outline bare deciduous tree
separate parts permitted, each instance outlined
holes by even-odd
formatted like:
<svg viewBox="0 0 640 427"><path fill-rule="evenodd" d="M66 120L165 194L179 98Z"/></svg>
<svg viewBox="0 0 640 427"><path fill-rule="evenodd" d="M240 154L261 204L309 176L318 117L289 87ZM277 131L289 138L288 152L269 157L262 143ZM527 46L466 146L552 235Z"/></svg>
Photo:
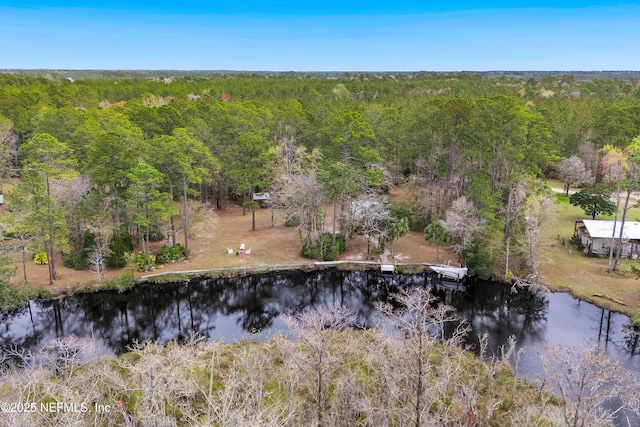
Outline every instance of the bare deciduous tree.
<svg viewBox="0 0 640 427"><path fill-rule="evenodd" d="M21 255L23 279L26 284L27 280L27 250L29 246L36 238L32 229L25 220L26 216L24 211L16 211L3 217L3 221L6 225L10 226L13 231L13 239L6 239L4 235L0 237L1 245L7 252L11 252L19 250L21 251Z"/></svg>
<svg viewBox="0 0 640 427"><path fill-rule="evenodd" d="M271 351L264 352L259 343L247 343L243 348L230 352L226 356L232 358L233 362L229 370L224 376L224 386L215 394L212 390L213 397L211 404L212 421L219 425L252 426L285 426L290 424L298 407L293 393L293 389L282 371L282 367L278 366L270 356L279 355L278 342L272 342L267 345Z"/></svg>
<svg viewBox="0 0 640 427"><path fill-rule="evenodd" d="M307 378L307 387L315 403L317 425L323 425L323 419L330 402L329 385L332 378L343 364L342 349L346 348L345 343L336 340L335 332L342 330L351 324L354 318L353 314L345 307L339 304L334 304L329 307L324 307L316 310L307 308L295 316L285 316L284 320L303 347L298 350L290 353L295 363L303 373L303 378Z"/></svg>
<svg viewBox="0 0 640 427"><path fill-rule="evenodd" d="M540 194L529 197L526 202L525 209L525 217L526 225L524 237L520 243L522 248L527 255L526 258L529 269L529 274L535 277L538 272L538 268L543 261L539 253L539 249L543 241L543 226L547 226L554 221L555 217L551 211L554 205L553 201L548 195Z"/></svg>
<svg viewBox="0 0 640 427"><path fill-rule="evenodd" d="M505 226L504 230L505 250L505 278L511 273L510 269L511 247L513 226L520 216L522 212L526 194L525 182L522 180L518 180L508 188L507 202L505 208Z"/></svg>
<svg viewBox="0 0 640 427"><path fill-rule="evenodd" d="M604 155L601 161L602 172L604 181L615 186L614 196L616 200L616 206L614 218L614 224L609 252L608 272L617 270L617 262L614 258L616 251L620 249L620 242L616 240L616 231L621 238L624 228L624 219L619 227L618 224L618 217L621 200L621 196L625 181L628 176L629 165L628 158L628 153L611 146L604 147ZM632 188L628 188L623 215L625 217Z"/></svg>
<svg viewBox="0 0 640 427"><path fill-rule="evenodd" d="M459 321L454 314L454 308L443 304L437 304L435 297L422 287L409 290L404 290L393 297L401 309L396 309L391 303L382 303L377 306L384 316L379 325L391 341L387 350L391 352L392 370L397 379L388 378L389 383L406 380L404 386L394 386L399 399L408 411L403 418L417 427L421 426L430 406L436 402L442 394L447 395L447 389L455 377L449 371L450 378L434 375L434 371L438 369L431 361L432 354L439 350L435 343L442 343L445 349L451 349L461 344L468 331L467 326Z"/></svg>
<svg viewBox="0 0 640 427"><path fill-rule="evenodd" d="M485 220L478 216L475 204L470 200L463 196L453 201L451 208L446 212L444 220L440 222L445 229L456 241L452 248L457 254L461 256L463 252L472 241L478 235L484 230L485 224Z"/></svg>
<svg viewBox="0 0 640 427"><path fill-rule="evenodd" d="M60 207L68 225L70 233L69 240L73 249L78 249L82 248L84 240L84 231L82 228L81 220L83 215L82 209L78 209L78 204L89 192L93 186L93 181L88 175L79 175L72 179L56 180L51 182L51 193L56 202Z"/></svg>
<svg viewBox="0 0 640 427"><path fill-rule="evenodd" d="M568 196L570 187L575 186L579 186L585 184L590 184L594 182L594 177L590 170L587 169L583 161L578 156L574 155L561 161L558 165L558 170L561 179L564 184L565 196Z"/></svg>
<svg viewBox="0 0 640 427"><path fill-rule="evenodd" d="M188 204L189 228L188 232L189 236L189 239L196 239L208 231L214 228L218 220L217 215L204 203L194 200L189 199ZM175 231L184 231L183 223Z"/></svg>
<svg viewBox="0 0 640 427"><path fill-rule="evenodd" d="M296 139L297 134L300 130L300 124L283 121L279 121L276 125L274 132L274 140L278 154L278 160L276 165L277 175L284 177L290 177L303 171L313 169L319 159L319 153L317 148L310 152L302 145L298 145Z"/></svg>
<svg viewBox="0 0 640 427"><path fill-rule="evenodd" d="M322 204L324 200L324 193L321 186L317 181L315 173L312 171L307 173L297 174L286 177L282 177L276 185L276 189L270 201L270 205L283 209L285 213L285 221L289 223L297 223L301 239L307 239L313 243L317 241L320 230L322 230L324 223L324 214L322 210Z"/></svg>
<svg viewBox="0 0 640 427"><path fill-rule="evenodd" d="M542 365L544 370L543 384L547 383L560 396L564 423L568 427L603 425L611 425L615 414L624 410L635 411L637 403L633 401L637 397L638 389L638 380L634 381L617 362L608 356L594 342L588 342L580 346L561 345L546 349L541 354Z"/></svg>
<svg viewBox="0 0 640 427"><path fill-rule="evenodd" d="M198 409L191 404L201 394L194 374L198 371L199 355L203 349L199 346L202 341L200 336L192 336L190 341L183 347L171 342L166 347L152 344L134 346L131 350L134 357L117 361L119 369L123 369L136 378L135 388L139 400L136 404L136 410L129 412L133 425L161 425L165 426L177 425L177 416L187 425L201 425L198 421L200 415Z"/></svg>
<svg viewBox="0 0 640 427"><path fill-rule="evenodd" d="M89 265L90 270L96 274L98 282L102 282L104 272L106 271L106 261L111 252L107 245L106 241L101 244L97 242L91 249L87 257L87 261Z"/></svg>
<svg viewBox="0 0 640 427"><path fill-rule="evenodd" d="M179 425L199 426L228 425L243 427L388 425L451 426L512 425L529 427L573 425L576 402L582 402L577 425L599 425L596 420L607 420L593 405L609 396L623 396L625 410L638 410L639 387L609 369L609 363L593 363L602 356L580 348L571 353L560 351L560 358L546 358L553 369L543 380L553 387L557 379L567 392L559 399L546 390L536 394L530 385L515 381L507 359L517 362L520 350L516 351L514 339L494 357L486 357L486 338L481 338L481 362L458 345L463 331L457 322L442 322L452 317L448 309L437 308L433 299L419 291L400 294L399 299L411 299L398 310L389 310L392 316L385 332L375 329L359 331L343 327L351 320L345 310L331 306L317 312L307 311L293 321L299 328L295 342L278 334L263 342L248 340L229 345L219 342L205 343L202 336L194 335L182 346L172 342L162 346L153 343L131 346L129 355L96 358L95 343L74 337L57 340L34 353L0 350L0 402L89 403L89 411L58 411L42 416L42 412L2 413L2 423L9 426L94 425L106 426ZM416 413L416 392L421 392L420 412ZM107 405L110 411L95 411L94 404ZM578 401L571 393L582 386ZM416 314L426 311L426 317Z"/></svg>
<svg viewBox="0 0 640 427"><path fill-rule="evenodd" d="M42 363L55 369L56 375L68 383L76 371L86 362L97 358L98 354L97 346L93 340L81 338L74 336L64 337L53 341L41 349L37 356L40 361L37 363Z"/></svg>
<svg viewBox="0 0 640 427"><path fill-rule="evenodd" d="M390 211L383 197L375 194L365 194L350 203L349 215L343 221L342 229L349 234L360 234L364 236L367 241L367 257L369 254L371 245L377 248L386 236L386 232L385 228L390 219Z"/></svg>
<svg viewBox="0 0 640 427"><path fill-rule="evenodd" d="M601 153L596 144L588 140L581 143L578 149L579 151L579 156L584 162L586 167L594 176L597 175L599 164L601 157Z"/></svg>

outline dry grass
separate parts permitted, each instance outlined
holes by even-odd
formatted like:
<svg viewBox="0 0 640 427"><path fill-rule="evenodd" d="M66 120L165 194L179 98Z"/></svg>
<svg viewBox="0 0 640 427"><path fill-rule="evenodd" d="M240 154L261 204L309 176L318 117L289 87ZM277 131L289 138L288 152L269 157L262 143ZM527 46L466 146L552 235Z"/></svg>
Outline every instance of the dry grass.
<svg viewBox="0 0 640 427"><path fill-rule="evenodd" d="M580 252L568 245L564 246L560 244L550 245L547 253L548 263L542 267L543 282L553 290L569 291L578 298L596 303L597 305L636 316L640 313L640 284L629 271L629 261L622 261L621 272L607 273L608 260L601 258L587 258ZM613 300L622 301L625 305L617 303Z"/></svg>
<svg viewBox="0 0 640 427"><path fill-rule="evenodd" d="M589 301L613 310L636 316L640 314L640 282L630 270L630 266L639 262L625 259L621 261L619 272L607 273L608 259L587 257L567 241L573 234L576 220L585 218L584 213L580 207L571 206L566 198L558 196L558 202L556 206L555 221L547 233L547 242L543 245L544 257L544 263L541 268L542 281L553 290L569 291L578 298ZM629 219L635 219L639 214L637 209L633 209L629 215ZM620 301L625 304L620 304L612 300ZM601 219L611 219L606 216Z"/></svg>
<svg viewBox="0 0 640 427"><path fill-rule="evenodd" d="M189 241L191 256L189 260L161 266L156 272L176 272L190 270L204 270L243 267L245 262L242 257L234 255L242 243L251 251L250 266L255 267L292 264L310 264L314 261L300 256L301 241L296 228L285 227L283 213L277 210L263 209L256 211L256 231L251 230L251 213L247 210L244 216L241 207L234 206L226 209L213 211L217 218L211 229L202 233L196 238ZM60 277L51 288L48 287L48 266L39 266L30 261L26 264L29 283L34 286L46 287L56 293L96 287L96 278L92 272L72 270L64 267L59 257L55 265ZM405 263L438 262L455 262L458 258L446 248L440 248L427 244L421 232L410 232L408 235L397 240L394 246L394 256L396 261ZM367 244L363 238L358 237L347 241L348 250L339 257L340 260L367 260ZM332 208L327 206L326 230L330 231L332 224ZM19 270L14 279L19 281L22 277L18 254L14 255ZM119 274L120 270L107 271L107 279ZM158 250L164 242L152 243L152 250ZM371 253L369 259L380 261L379 255ZM235 250L233 255L228 254L227 247ZM137 278L148 273L136 273ZM401 193L396 191L392 198ZM183 238L179 235L178 242Z"/></svg>

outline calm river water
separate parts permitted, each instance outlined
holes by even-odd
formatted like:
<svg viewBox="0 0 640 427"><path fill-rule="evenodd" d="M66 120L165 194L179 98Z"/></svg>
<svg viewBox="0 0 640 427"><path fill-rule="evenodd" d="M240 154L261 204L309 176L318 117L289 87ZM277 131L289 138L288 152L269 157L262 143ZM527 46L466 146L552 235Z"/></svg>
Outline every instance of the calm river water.
<svg viewBox="0 0 640 427"><path fill-rule="evenodd" d="M369 326L375 313L374 302L387 299L389 294L410 286L425 286L446 303L457 308L459 315L472 325L473 331L469 336L469 343L475 343L479 334L488 333L491 350L505 345L510 335L514 335L520 345L527 346L519 367L519 374L533 379L541 371L537 350L544 344L580 344L587 340L595 340L612 356L633 372L640 375L640 346L638 336L626 331L630 318L575 299L565 293L533 294L520 288L515 293L509 285L479 281L465 287L440 283L431 275L383 275L376 272L350 272L326 270L310 272L283 272L229 279L205 280L163 285L142 285L126 293L108 292L80 294L56 300L32 301L30 307L0 320L0 345L5 348L12 346L34 349L58 337L70 336L93 337L98 343L103 354L122 354L134 342L157 341L161 343L188 337L193 330L213 340L236 341L246 337L261 339L275 332L287 332L279 317L284 313L292 314L308 306L328 306L338 301L357 313L359 325Z"/></svg>

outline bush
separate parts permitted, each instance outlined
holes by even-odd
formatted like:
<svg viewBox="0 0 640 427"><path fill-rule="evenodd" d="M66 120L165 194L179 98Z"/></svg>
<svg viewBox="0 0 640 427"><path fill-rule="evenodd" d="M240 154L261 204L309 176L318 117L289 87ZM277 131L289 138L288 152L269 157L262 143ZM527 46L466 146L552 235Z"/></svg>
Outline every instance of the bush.
<svg viewBox="0 0 640 427"><path fill-rule="evenodd" d="M120 292L130 289L135 285L135 279L134 274L132 269L127 268L119 275L114 277L106 282L105 288L110 289L115 289Z"/></svg>
<svg viewBox="0 0 640 427"><path fill-rule="evenodd" d="M116 268L121 268L126 266L127 260L124 254L133 252L134 247L131 235L125 234L122 236L113 235L108 244L110 252L109 256L107 258L106 263L107 267Z"/></svg>
<svg viewBox="0 0 640 427"><path fill-rule="evenodd" d="M48 292L42 288L35 289L24 282L20 283L12 283L11 278L16 272L16 267L12 265L11 259L6 256L0 256L0 314L7 314L15 311L26 305L30 299L37 298L43 296L48 296Z"/></svg>
<svg viewBox="0 0 640 427"><path fill-rule="evenodd" d="M48 290L41 288L33 288L27 284L23 283L16 284L10 283L5 284L0 284L0 314L9 314L27 305L29 300L39 298L47 298L51 295Z"/></svg>
<svg viewBox="0 0 640 427"><path fill-rule="evenodd" d="M410 210L411 214L411 218L410 225L411 230L418 231L422 230L432 221L432 217L431 212L427 210L423 203L418 200L416 200L412 205Z"/></svg>
<svg viewBox="0 0 640 427"><path fill-rule="evenodd" d="M65 267L70 268L77 270L88 270L89 266L87 258L87 253L85 249L83 249L71 253L63 258L63 263Z"/></svg>
<svg viewBox="0 0 640 427"><path fill-rule="evenodd" d="M177 245L171 246L164 245L161 249L157 255L156 259L158 263L163 263L174 262L184 258L186 254L184 245L178 243Z"/></svg>
<svg viewBox="0 0 640 427"><path fill-rule="evenodd" d="M88 230L86 230L84 234L83 245L82 249L73 252L63 257L63 263L65 267L77 270L89 270L88 255L96 245L96 237L94 233Z"/></svg>
<svg viewBox="0 0 640 427"><path fill-rule="evenodd" d="M474 241L464 252L463 256L469 269L469 274L484 279L492 277L494 272L493 268L498 264L494 253L485 245L480 244L478 241Z"/></svg>
<svg viewBox="0 0 640 427"><path fill-rule="evenodd" d="M149 238L150 242L157 242L165 240L166 236L162 229L151 229L149 234Z"/></svg>
<svg viewBox="0 0 640 427"><path fill-rule="evenodd" d="M147 255L144 251L136 254L130 254L129 258L137 271L141 271L141 272L154 270L156 267L156 255L150 255L149 260L150 264L147 264Z"/></svg>
<svg viewBox="0 0 640 427"><path fill-rule="evenodd" d="M579 236L576 234L577 235L573 235L569 240L569 242L575 246L576 246L576 248L580 250L584 250L585 248Z"/></svg>
<svg viewBox="0 0 640 427"><path fill-rule="evenodd" d="M317 259L319 258L317 254L317 247L314 245L312 243L309 239L304 239L301 251L301 255L306 258L313 259Z"/></svg>
<svg viewBox="0 0 640 427"><path fill-rule="evenodd" d="M88 230L84 232L83 249L78 250L71 253L63 258L63 263L65 267L77 270L87 270L90 268L88 260L89 255L96 246L97 242L95 234Z"/></svg>
<svg viewBox="0 0 640 427"><path fill-rule="evenodd" d="M95 246L96 246L96 237L94 233L88 230L86 230L84 234L83 249L88 250L89 248L89 250Z"/></svg>
<svg viewBox="0 0 640 427"><path fill-rule="evenodd" d="M415 226L415 222L412 214L411 209L405 202L399 203L392 202L390 205L390 214L391 218L399 219L406 218L409 224L409 229L415 231L420 230ZM422 219L419 220L422 221Z"/></svg>
<svg viewBox="0 0 640 427"><path fill-rule="evenodd" d="M284 225L287 227L298 227L300 224L300 220L297 216L293 216L286 219Z"/></svg>
<svg viewBox="0 0 640 427"><path fill-rule="evenodd" d="M344 236L340 234L336 235L335 245L332 245L333 237L332 233L327 232L320 235L319 239L314 243L307 239L303 242L302 251L301 253L303 257L313 259L320 259L326 261L332 261L336 259L338 255L346 250L346 242Z"/></svg>
<svg viewBox="0 0 640 427"><path fill-rule="evenodd" d="M34 260L35 264L40 265L48 265L48 257L46 251L41 251L43 252L36 253L34 256Z"/></svg>

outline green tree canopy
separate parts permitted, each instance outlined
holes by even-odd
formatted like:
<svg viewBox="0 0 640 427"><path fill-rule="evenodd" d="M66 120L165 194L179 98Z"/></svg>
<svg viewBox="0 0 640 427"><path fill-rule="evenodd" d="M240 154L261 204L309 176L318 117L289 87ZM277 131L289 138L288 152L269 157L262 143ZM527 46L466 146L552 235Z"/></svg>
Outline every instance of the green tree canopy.
<svg viewBox="0 0 640 427"><path fill-rule="evenodd" d="M319 133L322 143L321 152L326 162L331 163L340 162L351 167L355 173L354 178L358 179L366 185L373 186L381 185L382 179L382 170L371 167L380 163L381 159L374 147L375 135L373 131L365 122L358 112L346 110L332 114L326 121Z"/></svg>
<svg viewBox="0 0 640 427"><path fill-rule="evenodd" d="M138 165L129 172L129 180L132 184L128 189L128 195L135 208L133 219L134 224L145 230L145 235L147 262L147 266L151 266L150 257L150 227L155 223L166 220L178 211L172 205L168 193L161 191L161 187L164 181L164 176L152 166L141 161Z"/></svg>
<svg viewBox="0 0 640 427"><path fill-rule="evenodd" d="M73 168L75 163L68 145L59 141L54 136L44 133L35 135L26 143L20 147L20 154L23 159L23 178L17 192L22 194L19 198L24 201L23 205L30 213L27 220L33 225L33 229L41 238L48 256L48 263L50 284L51 286L57 275L55 270L54 253L56 244L66 247L68 235L66 221L63 213L52 196L51 191L52 181L71 178L77 174Z"/></svg>
<svg viewBox="0 0 640 427"><path fill-rule="evenodd" d="M571 205L579 206L584 210L585 214L589 216L593 219L598 215L602 214L606 215L610 215L614 213L616 209L616 205L610 201L611 191L606 185L598 183L586 187L580 191L571 195L570 200Z"/></svg>

